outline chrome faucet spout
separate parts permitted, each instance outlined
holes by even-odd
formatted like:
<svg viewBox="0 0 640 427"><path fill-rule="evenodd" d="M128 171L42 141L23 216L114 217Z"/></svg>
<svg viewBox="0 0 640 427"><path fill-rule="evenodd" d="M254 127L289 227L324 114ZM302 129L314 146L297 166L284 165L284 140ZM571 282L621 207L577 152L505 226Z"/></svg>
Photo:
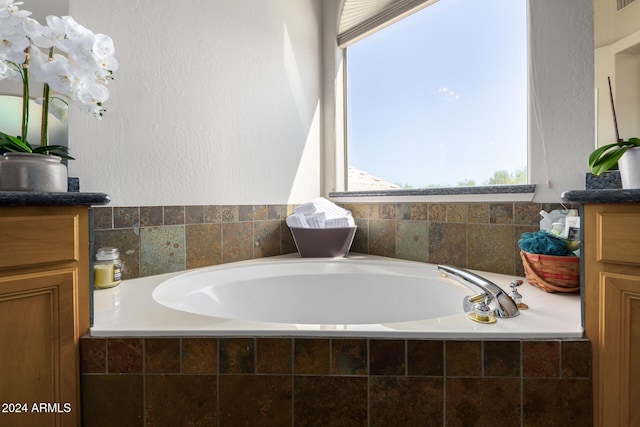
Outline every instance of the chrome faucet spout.
<svg viewBox="0 0 640 427"><path fill-rule="evenodd" d="M443 273L456 279L466 286L475 291L480 290L486 300L487 304L494 313L495 317L506 318L514 317L519 315L519 310L516 304L510 296L498 285L478 275L467 270L449 265L438 265L438 269ZM465 309L469 309L473 307L466 298L465 301Z"/></svg>

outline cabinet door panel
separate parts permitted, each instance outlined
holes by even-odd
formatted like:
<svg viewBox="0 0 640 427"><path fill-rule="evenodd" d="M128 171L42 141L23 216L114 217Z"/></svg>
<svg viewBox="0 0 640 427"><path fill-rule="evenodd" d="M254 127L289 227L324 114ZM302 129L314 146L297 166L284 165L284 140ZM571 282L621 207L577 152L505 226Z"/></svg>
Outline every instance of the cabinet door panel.
<svg viewBox="0 0 640 427"><path fill-rule="evenodd" d="M601 284L604 289L604 305L606 309L602 311L603 338L602 355L600 370L602 388L600 393L602 405L602 420L608 422L602 425L619 426L640 426L640 380L640 322L640 277L609 273L603 273Z"/></svg>
<svg viewBox="0 0 640 427"><path fill-rule="evenodd" d="M638 221L640 221L640 215L632 213L599 213L597 218L598 260L602 262L617 263L635 265L640 265L640 260L637 254L640 254L640 227L638 227Z"/></svg>
<svg viewBox="0 0 640 427"><path fill-rule="evenodd" d="M74 336L76 328L73 308L74 290L77 286L77 269L62 269L48 272L31 273L0 278L0 341L3 347L0 356L0 402L21 404L28 413L0 413L0 425L23 426L54 426L74 425L78 407L74 408L78 392L77 381L68 375L79 368ZM35 413L34 408L43 410Z"/></svg>

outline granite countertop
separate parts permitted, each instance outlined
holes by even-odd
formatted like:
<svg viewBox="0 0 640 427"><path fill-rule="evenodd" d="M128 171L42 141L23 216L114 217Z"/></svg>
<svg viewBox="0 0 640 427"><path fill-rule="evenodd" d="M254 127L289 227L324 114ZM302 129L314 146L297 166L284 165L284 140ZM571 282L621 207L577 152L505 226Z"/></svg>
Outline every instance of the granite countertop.
<svg viewBox="0 0 640 427"><path fill-rule="evenodd" d="M82 205L105 205L110 202L110 198L107 194L103 193L75 192L31 192L9 191L0 191L0 207L15 206L59 206Z"/></svg>
<svg viewBox="0 0 640 427"><path fill-rule="evenodd" d="M592 190L574 190L562 192L562 200L566 202L583 203L636 203L640 202L640 189L594 189Z"/></svg>

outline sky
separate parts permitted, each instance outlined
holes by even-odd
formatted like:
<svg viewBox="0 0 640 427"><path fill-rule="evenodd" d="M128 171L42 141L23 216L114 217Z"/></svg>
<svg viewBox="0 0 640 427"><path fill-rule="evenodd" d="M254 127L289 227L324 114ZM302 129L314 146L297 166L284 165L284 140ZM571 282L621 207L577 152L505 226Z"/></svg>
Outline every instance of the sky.
<svg viewBox="0 0 640 427"><path fill-rule="evenodd" d="M347 54L347 124L348 164L392 183L418 188L429 186L454 186L461 181L475 180L476 185L483 185L497 169L513 172L527 165L527 95L526 0L440 0L434 4L348 47Z"/></svg>

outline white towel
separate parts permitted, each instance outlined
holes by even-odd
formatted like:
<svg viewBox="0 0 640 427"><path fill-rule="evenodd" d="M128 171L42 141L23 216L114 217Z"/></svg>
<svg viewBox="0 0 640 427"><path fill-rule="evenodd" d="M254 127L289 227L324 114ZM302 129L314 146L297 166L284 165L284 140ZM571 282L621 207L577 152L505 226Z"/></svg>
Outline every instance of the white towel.
<svg viewBox="0 0 640 427"><path fill-rule="evenodd" d="M295 214L289 215L286 219L286 224L291 228L309 228L309 225L305 217L306 216L302 214L298 214L294 213Z"/></svg>
<svg viewBox="0 0 640 427"><path fill-rule="evenodd" d="M354 227L355 223L352 217L349 215L348 217L338 218L334 218L330 219L325 222L325 228L345 228Z"/></svg>
<svg viewBox="0 0 640 427"><path fill-rule="evenodd" d="M325 198L319 197L310 202L303 204L295 208L293 214L286 218L286 222L289 227L320 228L337 228L354 227L355 223L350 211L340 207Z"/></svg>

